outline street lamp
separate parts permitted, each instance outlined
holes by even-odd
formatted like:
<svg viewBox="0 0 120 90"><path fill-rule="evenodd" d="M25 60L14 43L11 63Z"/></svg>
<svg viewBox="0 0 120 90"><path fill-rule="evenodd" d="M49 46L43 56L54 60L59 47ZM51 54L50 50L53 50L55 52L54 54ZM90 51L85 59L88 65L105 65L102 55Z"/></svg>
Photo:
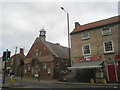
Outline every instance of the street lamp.
<svg viewBox="0 0 120 90"><path fill-rule="evenodd" d="M61 9L65 11L67 14L67 20L68 32L68 42L69 54L69 61L71 67L71 63L70 52L70 41L69 28L69 14L62 6Z"/></svg>

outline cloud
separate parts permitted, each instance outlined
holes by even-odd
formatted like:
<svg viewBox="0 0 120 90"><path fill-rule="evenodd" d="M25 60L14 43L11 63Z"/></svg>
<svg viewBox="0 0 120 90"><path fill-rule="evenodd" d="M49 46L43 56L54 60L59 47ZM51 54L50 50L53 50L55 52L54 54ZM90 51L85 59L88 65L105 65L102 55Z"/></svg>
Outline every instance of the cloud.
<svg viewBox="0 0 120 90"><path fill-rule="evenodd" d="M16 46L21 47L25 47L25 52L26 54L33 43L35 39L35 38L39 36L39 30L44 27L47 33L47 40L55 43L59 43L64 46L67 46L67 22L66 13L59 8L62 6L63 6L69 14L70 16L70 30L71 32L74 28L74 22L78 21L81 25L95 21L96 21L114 16L116 16L118 12L117 8L118 3L116 2L111 2L113 3L107 2L63 2L6 2L2 3L2 42L0 42L1 43L3 43L1 47L2 47L2 51L6 49L6 48L10 49L13 54ZM0 55L2 56L2 52Z"/></svg>

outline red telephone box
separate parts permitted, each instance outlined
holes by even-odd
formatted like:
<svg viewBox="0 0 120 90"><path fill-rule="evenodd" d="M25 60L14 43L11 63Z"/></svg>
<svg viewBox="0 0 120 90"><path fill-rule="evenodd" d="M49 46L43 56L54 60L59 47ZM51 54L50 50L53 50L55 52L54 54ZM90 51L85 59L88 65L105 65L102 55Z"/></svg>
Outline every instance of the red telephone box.
<svg viewBox="0 0 120 90"><path fill-rule="evenodd" d="M117 80L117 76L116 69L114 64L110 64L112 65L107 65L108 80L110 82L116 82Z"/></svg>

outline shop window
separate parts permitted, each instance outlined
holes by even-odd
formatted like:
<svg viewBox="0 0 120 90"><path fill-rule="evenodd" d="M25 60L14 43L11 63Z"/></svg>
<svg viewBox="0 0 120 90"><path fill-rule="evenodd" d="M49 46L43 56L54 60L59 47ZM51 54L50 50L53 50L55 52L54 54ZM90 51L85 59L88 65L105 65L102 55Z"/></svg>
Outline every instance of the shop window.
<svg viewBox="0 0 120 90"><path fill-rule="evenodd" d="M87 44L82 47L83 51L83 55L90 55L91 54L90 45L91 44Z"/></svg>
<svg viewBox="0 0 120 90"><path fill-rule="evenodd" d="M89 33L88 32L84 32L81 34L82 38L83 39L89 39Z"/></svg>
<svg viewBox="0 0 120 90"><path fill-rule="evenodd" d="M109 53L114 52L113 43L111 40L109 41L105 41L104 44L104 53Z"/></svg>

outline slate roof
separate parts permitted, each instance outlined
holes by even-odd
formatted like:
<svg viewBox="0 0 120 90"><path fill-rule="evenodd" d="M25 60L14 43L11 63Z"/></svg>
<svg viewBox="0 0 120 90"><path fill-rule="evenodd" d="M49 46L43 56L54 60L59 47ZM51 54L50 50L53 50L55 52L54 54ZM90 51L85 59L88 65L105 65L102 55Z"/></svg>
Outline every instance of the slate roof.
<svg viewBox="0 0 120 90"><path fill-rule="evenodd" d="M40 49L40 44L41 46L40 42L42 42L43 45L47 48L50 53L53 53L51 54L55 56L55 57L67 59L69 58L69 49L66 47L59 45L61 44L56 43L52 43L45 40L46 41L41 40L40 37L37 37L35 41L28 53L26 56L26 58L32 58L32 52L35 51L33 50L37 48ZM34 43L37 42L39 43Z"/></svg>
<svg viewBox="0 0 120 90"><path fill-rule="evenodd" d="M74 29L71 33L71 34L82 31L95 28L98 27L111 24L115 23L120 22L120 15L118 16L117 16L110 18L98 21L90 23L83 25L82 25L79 27Z"/></svg>
<svg viewBox="0 0 120 90"><path fill-rule="evenodd" d="M50 42L47 41L43 42L46 47L51 51L51 53L57 57L61 58L65 58L68 59L69 57L69 49L66 47L62 46L58 43L52 43Z"/></svg>

